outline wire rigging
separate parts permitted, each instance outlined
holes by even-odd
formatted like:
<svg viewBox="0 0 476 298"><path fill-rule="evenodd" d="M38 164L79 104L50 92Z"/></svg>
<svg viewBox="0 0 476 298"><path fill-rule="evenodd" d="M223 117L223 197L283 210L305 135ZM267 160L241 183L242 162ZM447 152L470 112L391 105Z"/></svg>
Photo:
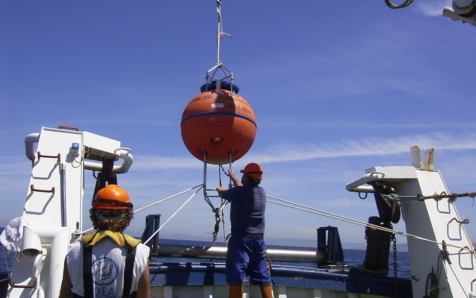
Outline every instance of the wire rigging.
<svg viewBox="0 0 476 298"><path fill-rule="evenodd" d="M206 79L207 83L214 81L220 84L222 80L226 80L232 83L233 79L233 74L230 70L225 67L221 61L220 53L221 47L221 38L225 35L230 37L234 37L227 33L223 32L223 22L221 10L221 0L216 0L217 7L216 11L218 16L217 33L217 58L216 65L208 71L206 75ZM222 78L216 77L216 74L219 69L225 77ZM216 89L219 90L219 88Z"/></svg>
<svg viewBox="0 0 476 298"><path fill-rule="evenodd" d="M149 239L147 239L144 243L144 245L148 243L151 239L153 239L156 234L166 225L167 225L170 220L187 205L190 201L201 189L201 187L197 189L194 194L191 195L188 200L181 205L160 227L151 235Z"/></svg>
<svg viewBox="0 0 476 298"><path fill-rule="evenodd" d="M133 211L133 213L135 213L143 210L153 206L160 203L164 202L170 199L175 197L192 190L198 187L200 187L198 191L197 189L197 193L203 186L203 184L199 184L201 185L198 185L183 191L171 196L148 205ZM95 228L89 228L89 229L81 231L79 234L84 234L88 232L93 230Z"/></svg>
<svg viewBox="0 0 476 298"><path fill-rule="evenodd" d="M268 202L279 205L311 213L335 219L350 223L368 227L375 229L408 237L436 244L441 244L439 242L408 233L402 232L361 221L342 216L321 210L303 205L274 197L267 195L267 197L276 200L287 203L286 204L269 200ZM467 247L463 247L450 244L445 245L461 249L466 250L472 253L474 252Z"/></svg>
<svg viewBox="0 0 476 298"><path fill-rule="evenodd" d="M200 190L203 185L201 184L199 185L198 185L183 191L176 194L168 197L164 199L151 204L143 207L136 210L134 210L134 213L138 212L153 206L160 203L164 202L170 199L182 194L194 189L198 187L200 187Z"/></svg>

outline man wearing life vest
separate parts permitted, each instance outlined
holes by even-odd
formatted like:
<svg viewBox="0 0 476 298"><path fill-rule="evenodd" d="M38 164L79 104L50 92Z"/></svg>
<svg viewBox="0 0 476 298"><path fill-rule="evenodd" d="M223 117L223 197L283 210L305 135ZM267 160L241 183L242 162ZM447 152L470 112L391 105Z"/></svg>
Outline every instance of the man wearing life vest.
<svg viewBox="0 0 476 298"><path fill-rule="evenodd" d="M90 218L96 231L86 235L71 244L66 257L64 274L59 298L98 297L111 297L124 298L129 297L146 298L150 297L150 279L148 263L149 248L136 239L123 233L133 217L133 206L126 191L115 184L110 184L98 191L93 201L90 211Z"/></svg>
<svg viewBox="0 0 476 298"><path fill-rule="evenodd" d="M266 257L266 247L264 239L265 223L265 215L266 197L265 190L259 186L262 178L263 170L261 166L255 163L250 163L244 169L240 171L243 175L240 182L235 176L233 170L229 170L230 177L233 181L234 187L226 191L222 186L217 188L218 193L222 198L231 202L230 216L231 226L231 237L229 238L225 273L227 281L230 286L229 294L229 298L241 298L244 291L243 285L245 274L249 271L251 284L260 285L261 293L263 298L273 298L272 292L271 279L268 269Z"/></svg>

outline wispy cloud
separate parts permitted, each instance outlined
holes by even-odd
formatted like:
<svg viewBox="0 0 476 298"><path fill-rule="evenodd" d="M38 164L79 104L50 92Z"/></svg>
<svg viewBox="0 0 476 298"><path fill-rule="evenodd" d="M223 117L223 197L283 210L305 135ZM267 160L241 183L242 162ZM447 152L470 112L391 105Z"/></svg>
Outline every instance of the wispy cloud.
<svg viewBox="0 0 476 298"><path fill-rule="evenodd" d="M315 117L289 117L285 116L281 117L267 117L265 116L260 118L259 124L259 128L375 128L375 123L371 122L349 120L343 119L330 119L322 120ZM430 123L426 122L422 123L390 122L377 124L379 128L431 128L435 129L452 128L466 129L476 126L476 124L467 122L456 122L442 121L440 122Z"/></svg>
<svg viewBox="0 0 476 298"><path fill-rule="evenodd" d="M287 143L274 145L271 148L263 150L263 153L251 153L242 158L242 162L246 163L255 160L260 160L260 163L278 163L292 161L299 161L323 158L332 158L358 156L371 156L407 153L411 146L418 145L424 150L428 148L436 148L439 150L453 150L476 149L476 135L470 133L457 135L444 132L438 132L425 135L420 135L384 138L373 138L354 140L350 140L333 143L312 144L312 143L296 145ZM194 157L171 157L146 155L148 156L135 156L134 169L137 170L182 169L198 169L202 166Z"/></svg>
<svg viewBox="0 0 476 298"><path fill-rule="evenodd" d="M297 145L293 144L284 144L272 147L272 151L261 154L251 154L245 157L246 160L259 160L263 163L284 162L288 161L307 160L321 158L329 158L357 156L387 155L404 153L408 152L410 147L418 144L422 149L434 147L441 150L476 149L475 135L462 135L458 136L448 133L433 133L428 135L421 135L386 138L372 138L361 140L351 140L338 143Z"/></svg>
<svg viewBox="0 0 476 298"><path fill-rule="evenodd" d="M417 6L419 10L420 11L424 14L428 16L441 16L443 11L444 7L451 7L452 3L452 0L431 0L427 1L421 1L417 3Z"/></svg>
<svg viewBox="0 0 476 298"><path fill-rule="evenodd" d="M241 159L243 163L249 162L253 160L260 160L260 163L277 163L293 161L300 161L324 158L333 158L359 156L372 156L398 154L408 152L410 147L418 144L423 150L429 148L436 148L439 150L455 150L476 149L476 135L472 133L460 134L458 135L445 132L436 132L425 135L421 135L381 138L372 138L352 140L348 140L339 142L315 144L316 143L303 143L298 145L288 143L276 144L269 148L261 151L263 153L250 153ZM133 171L199 169L203 166L194 157L172 156L140 155L135 155L134 160ZM0 164L0 175L13 174L24 174L26 168L28 168L28 161L20 161L16 163L6 163Z"/></svg>
<svg viewBox="0 0 476 298"><path fill-rule="evenodd" d="M203 167L195 158L191 157L168 157L162 156L142 155L134 156L134 170L145 170L168 169L197 169Z"/></svg>

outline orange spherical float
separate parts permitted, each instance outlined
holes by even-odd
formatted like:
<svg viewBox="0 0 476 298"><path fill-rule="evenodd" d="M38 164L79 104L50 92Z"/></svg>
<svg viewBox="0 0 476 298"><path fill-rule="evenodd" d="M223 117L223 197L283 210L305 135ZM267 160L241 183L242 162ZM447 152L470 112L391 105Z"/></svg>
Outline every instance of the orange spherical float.
<svg viewBox="0 0 476 298"><path fill-rule="evenodd" d="M204 160L208 163L218 165L233 162L244 156L251 147L254 141L256 133L256 118L254 112L248 102L242 97L237 94L238 87L222 82L220 94L216 92L216 85L208 83L201 88L202 93L192 99L183 112L181 124L181 132L184 143L191 154L200 160ZM235 92L231 92L232 88Z"/></svg>

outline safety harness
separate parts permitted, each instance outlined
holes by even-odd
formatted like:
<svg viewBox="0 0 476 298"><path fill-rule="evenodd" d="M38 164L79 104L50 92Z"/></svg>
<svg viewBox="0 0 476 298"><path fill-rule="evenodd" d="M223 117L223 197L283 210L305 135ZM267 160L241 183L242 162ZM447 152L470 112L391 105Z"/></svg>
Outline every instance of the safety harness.
<svg viewBox="0 0 476 298"><path fill-rule="evenodd" d="M136 298L136 291L130 293L132 284L134 264L137 245L140 241L121 233L109 231L100 231L98 232L89 234L83 237L83 275L84 297L85 298L94 298L94 289L92 271L92 249L95 243L97 243L102 238L109 237L117 242L122 242L118 240L121 240L125 241L120 246L127 248L127 254L125 259L124 276L122 298ZM82 296L73 293L73 298L83 298ZM119 233L122 237L113 237ZM98 238L95 236L101 234Z"/></svg>

